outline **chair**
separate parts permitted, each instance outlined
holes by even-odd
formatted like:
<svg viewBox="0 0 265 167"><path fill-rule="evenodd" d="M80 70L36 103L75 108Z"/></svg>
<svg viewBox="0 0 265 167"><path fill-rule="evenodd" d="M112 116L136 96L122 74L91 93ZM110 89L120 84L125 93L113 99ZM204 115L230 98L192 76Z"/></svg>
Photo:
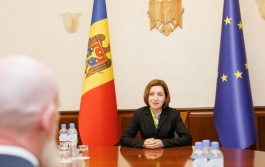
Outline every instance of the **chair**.
<svg viewBox="0 0 265 167"><path fill-rule="evenodd" d="M186 127L187 127L187 119L189 115L189 111L181 111L180 114L180 116L182 120ZM175 138L178 138L179 137L176 132L174 134Z"/></svg>
<svg viewBox="0 0 265 167"><path fill-rule="evenodd" d="M190 112L188 111L181 111L180 114L180 118L181 116L182 120L186 127L187 127L187 119L189 115Z"/></svg>

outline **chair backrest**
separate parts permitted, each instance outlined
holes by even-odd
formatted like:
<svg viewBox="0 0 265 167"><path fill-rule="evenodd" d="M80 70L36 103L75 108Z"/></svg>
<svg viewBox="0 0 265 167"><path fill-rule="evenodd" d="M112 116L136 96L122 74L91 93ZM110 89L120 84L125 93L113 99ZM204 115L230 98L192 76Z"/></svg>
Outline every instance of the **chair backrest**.
<svg viewBox="0 0 265 167"><path fill-rule="evenodd" d="M182 120L186 127L187 127L187 119L189 115L189 111L181 111L180 114L180 118L181 116Z"/></svg>
<svg viewBox="0 0 265 167"><path fill-rule="evenodd" d="M182 120L186 127L187 127L187 120L189 113L189 111L181 111L180 114L180 116ZM176 132L174 134L175 138L178 138L179 137Z"/></svg>

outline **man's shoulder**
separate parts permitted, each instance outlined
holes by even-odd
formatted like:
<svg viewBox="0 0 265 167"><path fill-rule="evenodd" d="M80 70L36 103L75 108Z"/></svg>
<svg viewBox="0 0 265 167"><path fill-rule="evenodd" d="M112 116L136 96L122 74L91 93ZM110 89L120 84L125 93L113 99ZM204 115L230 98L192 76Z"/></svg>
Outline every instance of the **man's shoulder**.
<svg viewBox="0 0 265 167"><path fill-rule="evenodd" d="M32 163L31 163L27 160L21 157L17 156L2 154L0 154L0 160L1 164L0 166L3 167L14 167L12 166L16 167L14 166L27 167L34 167Z"/></svg>

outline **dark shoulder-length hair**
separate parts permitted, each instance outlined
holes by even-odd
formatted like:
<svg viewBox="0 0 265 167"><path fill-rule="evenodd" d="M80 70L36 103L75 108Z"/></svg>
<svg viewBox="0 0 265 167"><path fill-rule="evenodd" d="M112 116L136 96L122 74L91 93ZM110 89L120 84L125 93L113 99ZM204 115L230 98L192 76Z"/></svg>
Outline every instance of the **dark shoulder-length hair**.
<svg viewBox="0 0 265 167"><path fill-rule="evenodd" d="M153 80L151 80L147 85L144 91L144 101L147 106L149 106L149 103L148 102L150 90L152 86L162 86L162 87L164 90L166 98L166 101L164 103L162 108L167 108L169 106L170 98L170 94L168 88L166 84L163 80L155 79Z"/></svg>

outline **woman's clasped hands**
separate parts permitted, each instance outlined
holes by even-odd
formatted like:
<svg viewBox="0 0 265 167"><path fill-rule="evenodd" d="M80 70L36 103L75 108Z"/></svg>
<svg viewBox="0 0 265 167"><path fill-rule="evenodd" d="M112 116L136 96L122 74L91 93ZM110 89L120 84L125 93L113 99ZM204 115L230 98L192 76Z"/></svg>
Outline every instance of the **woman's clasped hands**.
<svg viewBox="0 0 265 167"><path fill-rule="evenodd" d="M164 146L162 141L160 139L148 138L150 139L146 139L144 142L143 147L150 149L154 149L163 147Z"/></svg>

